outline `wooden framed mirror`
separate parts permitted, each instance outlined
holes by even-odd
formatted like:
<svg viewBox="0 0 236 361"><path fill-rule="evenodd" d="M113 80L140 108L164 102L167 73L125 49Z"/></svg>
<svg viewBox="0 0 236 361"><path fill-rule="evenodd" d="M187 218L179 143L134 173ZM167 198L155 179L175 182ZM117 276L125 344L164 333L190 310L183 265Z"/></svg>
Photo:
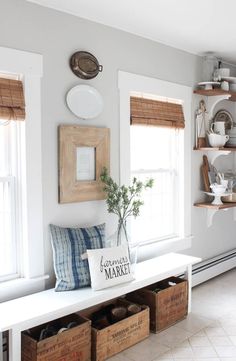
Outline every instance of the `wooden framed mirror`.
<svg viewBox="0 0 236 361"><path fill-rule="evenodd" d="M58 130L59 134L59 203L69 203L105 199L105 194L103 191L103 185L100 179L100 175L104 166L109 169L110 155L110 132L108 128L89 127L74 125L60 125Z"/></svg>

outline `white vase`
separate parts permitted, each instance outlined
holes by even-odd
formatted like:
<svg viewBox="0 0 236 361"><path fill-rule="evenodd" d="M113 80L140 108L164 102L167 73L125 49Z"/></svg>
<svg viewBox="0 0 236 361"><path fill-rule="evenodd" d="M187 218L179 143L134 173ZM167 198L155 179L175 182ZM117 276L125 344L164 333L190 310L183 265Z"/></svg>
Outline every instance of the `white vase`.
<svg viewBox="0 0 236 361"><path fill-rule="evenodd" d="M212 81L213 79L213 75L215 70L218 66L218 60L214 55L213 53L209 53L204 57L203 62L203 80L206 81Z"/></svg>

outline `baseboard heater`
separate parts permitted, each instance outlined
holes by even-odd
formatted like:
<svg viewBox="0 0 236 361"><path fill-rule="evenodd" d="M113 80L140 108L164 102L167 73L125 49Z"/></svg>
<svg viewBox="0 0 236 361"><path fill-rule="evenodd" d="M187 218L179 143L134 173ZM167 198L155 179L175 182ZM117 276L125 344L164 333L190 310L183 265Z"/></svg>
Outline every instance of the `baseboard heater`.
<svg viewBox="0 0 236 361"><path fill-rule="evenodd" d="M8 359L8 340L7 333L4 333L3 336L3 343L2 347L3 353L3 361L7 361Z"/></svg>
<svg viewBox="0 0 236 361"><path fill-rule="evenodd" d="M236 267L236 249L233 249L233 250L217 256L213 258L200 263L194 266L193 265L192 280L192 285L195 286L206 281L219 275L227 271Z"/></svg>

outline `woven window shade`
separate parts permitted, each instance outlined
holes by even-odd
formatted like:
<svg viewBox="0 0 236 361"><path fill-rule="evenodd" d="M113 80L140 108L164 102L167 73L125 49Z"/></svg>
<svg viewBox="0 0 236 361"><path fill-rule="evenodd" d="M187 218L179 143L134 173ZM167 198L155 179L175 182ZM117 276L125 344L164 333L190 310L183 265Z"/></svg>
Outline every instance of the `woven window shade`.
<svg viewBox="0 0 236 361"><path fill-rule="evenodd" d="M17 120L25 120L25 102L24 97L23 86L22 82L18 80L14 80L10 79L0 78L0 119Z"/></svg>
<svg viewBox="0 0 236 361"><path fill-rule="evenodd" d="M185 128L185 123L182 105L165 101L156 100L132 96L130 99L130 107L131 121L131 125L149 125L166 127L179 128Z"/></svg>

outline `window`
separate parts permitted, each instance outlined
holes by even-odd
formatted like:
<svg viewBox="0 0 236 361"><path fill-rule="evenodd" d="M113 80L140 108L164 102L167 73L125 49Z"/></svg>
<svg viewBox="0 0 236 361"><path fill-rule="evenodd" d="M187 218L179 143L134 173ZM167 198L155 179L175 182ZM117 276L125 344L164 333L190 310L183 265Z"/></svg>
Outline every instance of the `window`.
<svg viewBox="0 0 236 361"><path fill-rule="evenodd" d="M141 209L140 216L136 219L131 219L131 238L139 242L149 242L155 240L161 240L179 237L181 225L180 198L181 194L180 183L180 172L183 168L181 165L184 159L181 155L181 151L183 139L182 134L184 126L184 118L181 101L174 99L160 97L149 94L136 94L130 98L131 118L130 141L130 159L131 177L135 177L143 181L148 178L154 178L154 187L150 190L145 192L143 197L144 205Z"/></svg>
<svg viewBox="0 0 236 361"><path fill-rule="evenodd" d="M8 126L0 126L0 302L42 290L44 286L45 277L44 272L43 234L42 215L42 169L41 160L42 156L41 149L41 109L40 86L42 74L42 55L0 47L0 123L9 118L9 111L12 121ZM24 82L20 84L24 88L25 108L20 106L18 97L14 106L15 91L9 93L12 97L10 106L6 104L6 98L2 93L6 83L13 85L16 79L15 73ZM23 122L19 121L15 122L16 119L26 119Z"/></svg>
<svg viewBox="0 0 236 361"><path fill-rule="evenodd" d="M22 82L17 80L18 77L12 75L8 77L4 74L1 74L0 79L1 98L0 103L0 241L0 282L10 279L19 277L20 273L20 263L18 257L20 253L20 246L22 238L22 204L21 200L23 181L21 177L23 164L21 157L22 152L21 133L23 126L22 122L14 121L20 118L24 117L24 98L22 88ZM22 114L19 118L19 108ZM17 112L14 111L17 103Z"/></svg>
<svg viewBox="0 0 236 361"><path fill-rule="evenodd" d="M135 171L141 172L151 171L155 171L156 176L164 178L164 172L161 170L166 169L166 164L171 165L170 171L166 172L165 176L170 178L171 170L175 167L179 171L178 176L172 173L172 178L176 180L176 186L178 190L174 195L177 201L175 204L179 213L174 214L175 221L169 229L165 228L161 225L162 229L160 239L158 233L154 236L144 227L142 228L143 234L143 242L138 253L140 261L168 252L178 252L191 247L191 184L191 114L192 91L191 87L158 79L120 71L118 82L120 94L120 183L128 185L132 176ZM172 132L165 138L165 144L157 148L160 154L156 155L162 161L167 158L166 149L171 143L171 149L174 149L173 140L178 150L178 154L172 151L173 159L168 158L163 169L160 164L155 164L154 168L147 167L143 169L142 165L134 165L131 152L134 143L134 136L132 128L139 126L130 126L130 97L140 95L144 97L154 97L154 99L163 100L171 99L171 101L176 100L178 104L181 102L184 113L185 125L184 131L181 129L183 125L179 123L180 129ZM159 193L160 189L156 182L156 187L144 194L144 202L146 197L153 198L151 191ZM141 153L145 151L145 143L142 139L134 150ZM145 208L143 208L141 216L136 219L137 224L145 214ZM175 191L168 188L168 198ZM153 217L157 229L158 217ZM160 144L164 143L164 138L160 137ZM159 194L159 198L163 197L165 193L163 189L163 194ZM149 124L155 120L151 119L148 123ZM144 131L144 125L142 125L142 131ZM164 229L167 236L164 236ZM138 234L138 239L142 238ZM150 218L149 214L146 219ZM137 233L134 228L133 232ZM158 143L154 146L158 147ZM155 158L155 154L151 156ZM167 190L167 188L161 188Z"/></svg>
<svg viewBox="0 0 236 361"><path fill-rule="evenodd" d="M15 231L15 221L16 217L15 210L15 179L11 172L11 166L12 162L9 161L12 156L11 147L13 135L11 124L0 126L0 241L0 280L11 275L16 274L17 270L16 263L16 254Z"/></svg>
<svg viewBox="0 0 236 361"><path fill-rule="evenodd" d="M131 232L132 238L142 242L167 238L177 237L179 234L180 214L179 209L179 162L181 161L179 157L179 130L172 128L135 125L131 127L130 140L131 138L131 177L136 177L142 181L150 177L154 179L154 187L150 190L144 192L143 198L144 204L141 208L140 216L131 220Z"/></svg>

